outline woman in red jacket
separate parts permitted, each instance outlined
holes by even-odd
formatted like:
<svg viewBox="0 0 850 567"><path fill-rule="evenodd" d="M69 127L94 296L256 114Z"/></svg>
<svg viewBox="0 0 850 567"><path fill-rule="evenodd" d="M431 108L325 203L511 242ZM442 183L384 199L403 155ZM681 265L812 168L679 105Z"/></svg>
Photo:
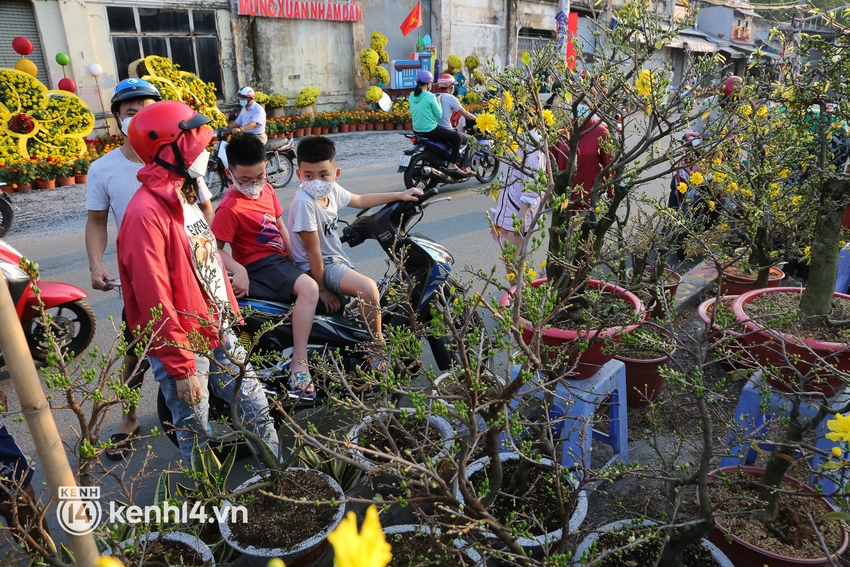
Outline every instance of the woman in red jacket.
<svg viewBox="0 0 850 567"><path fill-rule="evenodd" d="M184 464L190 463L191 451L196 439L203 449L211 432L208 420L210 386L220 399L231 400L234 391L233 369L225 350L243 360L246 353L226 327L229 312L238 312L238 306L218 251L215 238L197 204L197 178L204 176L209 155L205 148L213 136L212 130L204 125L210 120L179 101L162 101L146 107L137 113L130 124L128 133L130 145L145 165L136 177L142 184L128 205L117 239L118 262L129 329L145 328L152 318L152 309L162 313L153 323L154 341L148 356L154 376L171 411ZM276 454L278 447L278 438L263 389L249 365L237 399L239 413L244 423L263 437ZM210 360L193 352L199 350L212 351L215 362L210 370Z"/></svg>

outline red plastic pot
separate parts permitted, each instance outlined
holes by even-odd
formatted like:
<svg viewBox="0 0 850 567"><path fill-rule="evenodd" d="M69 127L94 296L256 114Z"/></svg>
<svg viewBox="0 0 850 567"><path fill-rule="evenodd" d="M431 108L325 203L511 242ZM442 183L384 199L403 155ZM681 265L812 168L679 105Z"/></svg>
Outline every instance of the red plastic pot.
<svg viewBox="0 0 850 567"><path fill-rule="evenodd" d="M660 372L661 368L669 364L670 359L667 355L653 359L636 359L625 356L617 355L613 358L624 363L626 372L627 406L631 408L645 407L656 401L660 395L664 383L664 379Z"/></svg>
<svg viewBox="0 0 850 567"><path fill-rule="evenodd" d="M721 295L741 295L753 290L757 278L734 275L724 271L721 286ZM770 268L771 273L768 279L767 288L777 288L785 276L784 272L777 268Z"/></svg>
<svg viewBox="0 0 850 567"><path fill-rule="evenodd" d="M302 128L296 128L294 131L294 137L299 138L304 136L304 129Z"/></svg>
<svg viewBox="0 0 850 567"><path fill-rule="evenodd" d="M676 283L664 284L661 286L664 293L671 301L675 299L678 288L682 280L682 276L674 271L664 269L662 280L665 281L670 277L674 279ZM653 302L653 309L651 313L651 318L664 318L666 314L664 303L657 298L657 286L651 286L648 291L650 297ZM652 267L648 266L644 268L644 274L652 274ZM628 277L631 278L632 269L628 269ZM646 284L646 281L641 282Z"/></svg>
<svg viewBox="0 0 850 567"><path fill-rule="evenodd" d="M615 339L623 330L631 331L637 328L636 324L624 327L619 326L588 331L580 331L564 329L550 328L544 330L542 340L543 344L549 347L558 347L571 345L579 340L589 340L590 345L585 351L581 353L571 378L577 380L587 379L595 375L603 365L613 359L613 353L603 353L604 348L607 339ZM592 288L614 292L621 298L630 302L636 312L645 316L645 307L637 296L621 287L596 280L588 280L587 285ZM524 324L523 339L527 344L531 342L533 335L533 327L522 319ZM512 287L509 293L504 293L500 299L500 306L510 305L516 287ZM548 282L547 278L540 278L531 283L531 287L537 287Z"/></svg>
<svg viewBox="0 0 850 567"><path fill-rule="evenodd" d="M740 352L745 352L745 347L742 341L744 335L730 328L725 329L716 323L713 323L708 337L713 349L723 348L723 357L719 364L728 374L741 369L745 369L750 367L747 362L749 357L736 355ZM716 298L712 298L702 303L698 308L698 317L708 326L710 322L712 309ZM739 296L734 295L721 297L721 301L730 304Z"/></svg>
<svg viewBox="0 0 850 567"><path fill-rule="evenodd" d="M811 559L800 559L777 554L766 550L746 541L724 527L722 523L722 518L714 518L714 527L709 531L708 539L724 553L733 563L737 567L798 567L802 566L811 567L827 567L831 565L828 556ZM728 474L739 471L759 478L763 476L765 469L761 467L745 466L729 466L718 470ZM810 493L814 492L811 488L798 480L789 476L784 476L783 480L799 490ZM841 556L847 548L850 540L845 529L842 544L832 557L835 558ZM713 471L707 476L710 480L716 477L717 471ZM824 498L820 499L833 509L832 505ZM697 492L697 503L699 503L699 496Z"/></svg>
<svg viewBox="0 0 850 567"><path fill-rule="evenodd" d="M376 124L371 122L365 124L365 129L368 131L372 131L376 129Z"/></svg>
<svg viewBox="0 0 850 567"><path fill-rule="evenodd" d="M356 130L359 131L365 131L367 128L367 124L363 123L360 123L356 124Z"/></svg>
<svg viewBox="0 0 850 567"><path fill-rule="evenodd" d="M405 122L404 125L404 129L407 130L413 130L412 122Z"/></svg>
<svg viewBox="0 0 850 567"><path fill-rule="evenodd" d="M87 174L84 174L80 175L76 175L75 178L75 183L78 184L83 184L87 182Z"/></svg>
<svg viewBox="0 0 850 567"><path fill-rule="evenodd" d="M379 131L383 131L384 129L384 124L379 122L378 123L374 123L374 130Z"/></svg>
<svg viewBox="0 0 850 567"><path fill-rule="evenodd" d="M12 187L12 185L0 185L0 191L7 194L11 194L15 192L15 188Z"/></svg>
<svg viewBox="0 0 850 567"><path fill-rule="evenodd" d="M56 181L56 186L61 187L70 186L75 184L75 177L57 177L55 181Z"/></svg>
<svg viewBox="0 0 850 567"><path fill-rule="evenodd" d="M348 133L349 131L349 125L347 124L343 124L339 126L339 132L342 133Z"/></svg>
<svg viewBox="0 0 850 567"><path fill-rule="evenodd" d="M40 190L52 189L56 189L56 184L55 180L51 180L47 181L38 180L34 182L36 187Z"/></svg>
<svg viewBox="0 0 850 567"><path fill-rule="evenodd" d="M25 184L18 184L18 186L13 190L16 192L27 192L32 190L33 189L33 185L32 183L29 183Z"/></svg>
<svg viewBox="0 0 850 567"><path fill-rule="evenodd" d="M850 349L847 344L798 337L775 330L766 330L757 322L751 321L746 311L746 305L759 296L774 293L803 293L803 288L782 287L753 290L742 295L733 301L732 305L736 318L748 329L742 340L749 348L749 354L755 358L761 366L773 365L777 368L788 367L789 361L793 361L793 367L804 375L814 371L820 379L819 383L805 385L808 391L814 390L830 396L845 388L845 382L824 365L824 361L842 373L850 372ZM771 385L781 391L791 391L790 385L775 379L768 379ZM833 296L850 300L850 295L835 292ZM793 384L797 384L795 375Z"/></svg>

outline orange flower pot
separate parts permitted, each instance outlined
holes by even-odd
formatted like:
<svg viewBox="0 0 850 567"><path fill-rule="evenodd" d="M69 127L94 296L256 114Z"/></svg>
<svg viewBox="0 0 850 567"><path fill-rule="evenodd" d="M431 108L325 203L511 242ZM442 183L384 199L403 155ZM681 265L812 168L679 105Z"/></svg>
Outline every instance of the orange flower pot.
<svg viewBox="0 0 850 567"><path fill-rule="evenodd" d="M376 129L376 124L374 123L366 123L365 126L366 131L372 131Z"/></svg>
<svg viewBox="0 0 850 567"><path fill-rule="evenodd" d="M47 181L37 180L35 183L37 189L41 190L52 189L56 189L56 180L51 180Z"/></svg>
<svg viewBox="0 0 850 567"><path fill-rule="evenodd" d="M20 184L13 190L16 192L26 192L31 191L33 188L32 182L27 184Z"/></svg>
<svg viewBox="0 0 850 567"><path fill-rule="evenodd" d="M75 182L78 184L82 184L87 182L87 174L84 174L80 175L76 175L75 178Z"/></svg>
<svg viewBox="0 0 850 567"><path fill-rule="evenodd" d="M4 192L2 193L10 194L15 192L15 188L12 187L12 185L4 185L0 186L0 191Z"/></svg>
<svg viewBox="0 0 850 567"><path fill-rule="evenodd" d="M385 122L384 125L384 130L393 130L394 128L394 124L391 122Z"/></svg>
<svg viewBox="0 0 850 567"><path fill-rule="evenodd" d="M349 125L347 124L343 124L339 126L339 132L342 133L348 133L349 131Z"/></svg>
<svg viewBox="0 0 850 567"><path fill-rule="evenodd" d="M55 180L56 182L56 186L61 187L70 186L75 184L75 177L60 177Z"/></svg>
<svg viewBox="0 0 850 567"><path fill-rule="evenodd" d="M357 131L364 131L367 129L367 125L364 123L363 123L355 125L357 126Z"/></svg>

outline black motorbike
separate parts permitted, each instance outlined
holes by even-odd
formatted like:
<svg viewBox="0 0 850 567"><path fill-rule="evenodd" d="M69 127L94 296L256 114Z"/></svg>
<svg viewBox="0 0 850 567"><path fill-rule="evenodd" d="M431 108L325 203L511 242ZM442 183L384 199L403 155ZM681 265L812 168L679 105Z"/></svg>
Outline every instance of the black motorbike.
<svg viewBox="0 0 850 567"><path fill-rule="evenodd" d="M384 327L409 326L414 319L426 324L431 320L433 307L444 300L450 305L463 288L449 276L455 259L445 247L421 234L407 232L411 222L420 220L427 206L451 197L427 201L437 194L437 189L431 188L415 202L399 201L361 211L353 222L343 230L342 241L353 247L371 239L376 240L391 260L383 278L377 282L382 301ZM257 282L251 282L250 296L240 300L243 319L238 331L240 341L244 346L252 345L254 336L269 328L258 340L255 350L264 354L275 353L277 361L257 368L257 373L269 398L279 401L285 406L307 406L323 402L321 384L316 400L309 400L287 389L288 366L292 351L292 327L288 315L291 305L272 300L276 294ZM327 352L339 349L344 367L348 370L365 365L364 343L370 341L370 336L356 309L345 306L336 312L315 317L309 342L311 355L322 356ZM438 367L442 370L448 370L458 355L450 337L427 335L427 339ZM210 396L210 423L230 416L228 403ZM171 418L163 396L160 392L158 401L159 417L166 431L176 444L176 438L167 423ZM473 313L469 321L485 336L483 324L477 314ZM240 456L247 454L248 448L242 443L238 448ZM464 324L467 313L457 318L457 325ZM396 267L396 259L400 259L401 267Z"/></svg>
<svg viewBox="0 0 850 567"><path fill-rule="evenodd" d="M486 149L491 145L491 140L480 138L476 149L468 148L461 151L474 151L471 161L472 174L464 174L458 171L449 171L451 150L448 144L424 138L414 133L404 135L413 142L413 147L405 150L398 160L398 172L403 173L406 188L419 187L426 190L440 185L462 183L474 176L480 183L491 183L496 177L499 170L499 160Z"/></svg>
<svg viewBox="0 0 850 567"><path fill-rule="evenodd" d="M271 139L265 144L266 157L268 164L266 170L268 181L275 189L284 188L293 178L295 161L294 140L290 138ZM216 130L214 141L214 148L210 155L207 172L204 178L214 200L220 199L231 183L225 172L227 165L226 154L227 138L230 134L230 128L222 128Z"/></svg>

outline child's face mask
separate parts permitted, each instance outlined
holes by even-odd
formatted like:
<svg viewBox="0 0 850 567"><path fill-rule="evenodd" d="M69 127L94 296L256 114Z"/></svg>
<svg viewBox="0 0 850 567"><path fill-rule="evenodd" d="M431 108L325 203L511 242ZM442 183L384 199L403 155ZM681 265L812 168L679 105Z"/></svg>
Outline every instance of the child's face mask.
<svg viewBox="0 0 850 567"><path fill-rule="evenodd" d="M320 200L326 197L330 192L333 186L333 182L328 182L320 180L313 180L309 181L302 181L301 188L315 200Z"/></svg>

